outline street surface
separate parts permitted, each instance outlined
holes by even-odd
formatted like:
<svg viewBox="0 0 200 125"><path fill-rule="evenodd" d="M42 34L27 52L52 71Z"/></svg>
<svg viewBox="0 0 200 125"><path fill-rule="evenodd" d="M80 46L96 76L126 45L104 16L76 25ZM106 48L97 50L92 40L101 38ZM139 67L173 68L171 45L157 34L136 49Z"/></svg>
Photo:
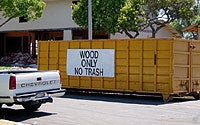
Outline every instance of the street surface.
<svg viewBox="0 0 200 125"><path fill-rule="evenodd" d="M175 98L173 101L166 103L163 102L161 97L134 96L120 95L116 96L116 95L87 94L74 93L68 93L61 98L54 98L54 103L49 103L42 105L38 111L34 112L28 112L24 110L22 106L16 106L8 107L4 105L1 110L0 115L1 119L4 119L21 123L36 125L170 125L200 125L200 102L190 98L183 98L185 99Z"/></svg>

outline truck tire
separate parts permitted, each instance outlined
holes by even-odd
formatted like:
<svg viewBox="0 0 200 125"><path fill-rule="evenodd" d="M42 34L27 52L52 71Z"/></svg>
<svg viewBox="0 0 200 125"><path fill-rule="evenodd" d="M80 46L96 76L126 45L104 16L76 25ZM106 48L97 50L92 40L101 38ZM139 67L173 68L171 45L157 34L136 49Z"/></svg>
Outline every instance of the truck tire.
<svg viewBox="0 0 200 125"><path fill-rule="evenodd" d="M28 102L21 105L25 108L23 109L25 109L29 111L34 111L38 110L39 107L40 109L41 103L39 102Z"/></svg>
<svg viewBox="0 0 200 125"><path fill-rule="evenodd" d="M193 96L195 99L195 100L199 100L200 98L200 93L194 93Z"/></svg>

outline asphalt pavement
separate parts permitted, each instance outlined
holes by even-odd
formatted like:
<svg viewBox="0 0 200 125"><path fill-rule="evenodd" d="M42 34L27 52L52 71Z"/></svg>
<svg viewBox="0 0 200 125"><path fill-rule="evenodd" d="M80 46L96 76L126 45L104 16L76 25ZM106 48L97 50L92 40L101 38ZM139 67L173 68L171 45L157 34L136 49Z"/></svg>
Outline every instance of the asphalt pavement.
<svg viewBox="0 0 200 125"><path fill-rule="evenodd" d="M200 101L195 100L192 98L176 98L172 101L167 103L163 102L161 97L157 96L148 96L134 95L130 96L130 95L97 94L91 94L86 93L82 94L78 93L68 93L60 98L54 98L54 102L45 104L36 112L28 112L24 110L22 106L18 106L8 107L4 105L3 106L0 117L3 119L15 122L20 123L35 125L61 125L65 124L70 125L109 125L113 124L118 125L162 125L169 125L167 124L176 125L200 125Z"/></svg>

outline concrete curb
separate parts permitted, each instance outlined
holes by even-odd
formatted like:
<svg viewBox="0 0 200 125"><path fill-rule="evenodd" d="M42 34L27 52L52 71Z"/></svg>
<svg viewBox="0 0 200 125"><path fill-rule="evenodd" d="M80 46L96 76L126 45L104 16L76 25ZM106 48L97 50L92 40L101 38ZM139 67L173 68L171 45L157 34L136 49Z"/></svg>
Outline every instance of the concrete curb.
<svg viewBox="0 0 200 125"><path fill-rule="evenodd" d="M29 124L25 124L23 123L10 121L6 120L0 119L0 125L31 125Z"/></svg>

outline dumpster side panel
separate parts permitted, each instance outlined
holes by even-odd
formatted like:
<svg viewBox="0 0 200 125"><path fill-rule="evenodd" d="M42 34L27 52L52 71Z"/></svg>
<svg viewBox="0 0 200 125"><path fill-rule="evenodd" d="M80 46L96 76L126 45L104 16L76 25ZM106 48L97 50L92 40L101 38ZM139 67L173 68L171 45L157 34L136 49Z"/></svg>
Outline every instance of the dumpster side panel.
<svg viewBox="0 0 200 125"><path fill-rule="evenodd" d="M128 65L129 61L128 63L129 56L128 58L129 54L129 40L116 40L115 43L116 48L115 49L116 56L115 57L115 70L116 68L115 75L116 89L119 90L125 91L129 89L128 80L128 73L129 75Z"/></svg>
<svg viewBox="0 0 200 125"><path fill-rule="evenodd" d="M157 59L155 63L156 63L156 74L155 74L157 86L157 92L166 93L172 93L172 80L173 76L172 71L172 65L173 61L172 57L173 57L172 51L173 47L173 40L171 39L162 39L157 41L157 48L156 59Z"/></svg>
<svg viewBox="0 0 200 125"><path fill-rule="evenodd" d="M143 91L143 87L142 80L143 82L142 71L143 73L142 68L142 59L143 55L142 51L143 47L143 41L141 40L131 40L129 46L129 50L130 48L129 53L129 86L131 91Z"/></svg>
<svg viewBox="0 0 200 125"><path fill-rule="evenodd" d="M200 41L196 42L197 41L191 43L191 77L192 75L191 80L191 84L193 91L199 92L200 90Z"/></svg>
<svg viewBox="0 0 200 125"><path fill-rule="evenodd" d="M150 40L152 39L145 39L147 40L143 40L142 59L142 77L143 75L142 81L143 87L143 91L154 92L156 92L157 87L156 82L156 76L155 78L156 70L156 55L157 41L154 39Z"/></svg>
<svg viewBox="0 0 200 125"><path fill-rule="evenodd" d="M59 42L51 42L49 48L49 70L56 70L54 69L58 70L59 64L58 66L59 56Z"/></svg>
<svg viewBox="0 0 200 125"><path fill-rule="evenodd" d="M188 41L183 40L175 39L173 45L173 77L173 92L176 93L186 93L191 91L190 84L190 42Z"/></svg>
<svg viewBox="0 0 200 125"><path fill-rule="evenodd" d="M59 64L58 68L61 74L62 78L62 83L63 81L62 87L65 88L69 87L70 86L69 83L68 79L69 81L69 76L66 75L66 58L67 54L66 49L69 48L69 41L60 41L59 44L59 52L58 56L59 54L58 62L58 66Z"/></svg>
<svg viewBox="0 0 200 125"><path fill-rule="evenodd" d="M41 41L38 43L38 60L37 61L38 69L43 70L47 70L49 66L49 45L50 43L49 42Z"/></svg>

